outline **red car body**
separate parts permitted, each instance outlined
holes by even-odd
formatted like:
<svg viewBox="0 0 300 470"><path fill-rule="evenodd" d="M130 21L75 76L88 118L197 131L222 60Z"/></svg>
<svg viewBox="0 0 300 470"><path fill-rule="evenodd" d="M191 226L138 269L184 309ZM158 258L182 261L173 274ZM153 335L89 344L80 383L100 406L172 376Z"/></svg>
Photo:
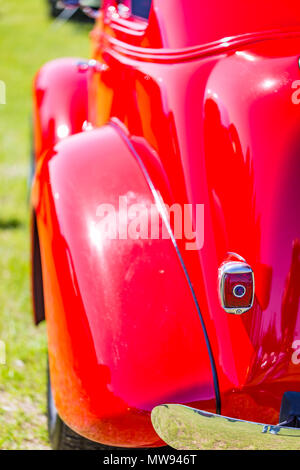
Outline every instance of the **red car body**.
<svg viewBox="0 0 300 470"><path fill-rule="evenodd" d="M32 190L33 291L37 324L46 316L51 377L56 406L62 419L79 434L104 444L128 447L153 447L162 445L151 424L150 414L153 407L165 402L188 404L196 408L245 420L278 423L281 400L285 391L300 391L300 317L299 312L300 282L300 221L299 212L300 136L300 107L298 103L300 40L300 2L246 1L153 0L148 19L118 14L116 1L106 0L91 36L93 62L83 63L76 59L60 59L45 65L37 74L34 84L35 173ZM159 205L159 197L167 204L203 204L205 212L204 244L200 250L187 250L183 241L173 238L152 240L102 239L97 230L97 206L102 203L117 205L119 196L129 194L133 201ZM218 270L231 251L242 256L253 269L255 280L254 306L241 316L226 313L220 303L218 293ZM39 251L41 257L43 293L38 266Z"/></svg>

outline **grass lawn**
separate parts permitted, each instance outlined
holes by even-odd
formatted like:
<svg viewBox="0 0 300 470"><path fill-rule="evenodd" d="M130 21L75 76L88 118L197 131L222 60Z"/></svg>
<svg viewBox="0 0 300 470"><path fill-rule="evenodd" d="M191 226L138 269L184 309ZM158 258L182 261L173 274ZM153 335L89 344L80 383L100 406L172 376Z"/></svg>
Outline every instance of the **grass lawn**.
<svg viewBox="0 0 300 470"><path fill-rule="evenodd" d="M7 91L5 105L0 104L0 281L0 340L6 343L6 365L0 365L0 449L38 449L49 448L46 426L46 378L45 374L46 352L45 325L33 327L29 279L28 183L30 144L31 85L34 74L44 62L60 56L88 56L89 49L88 32L91 27L89 24L73 23L62 24L57 28L48 17L47 4L46 0L0 0L0 80L5 82Z"/></svg>

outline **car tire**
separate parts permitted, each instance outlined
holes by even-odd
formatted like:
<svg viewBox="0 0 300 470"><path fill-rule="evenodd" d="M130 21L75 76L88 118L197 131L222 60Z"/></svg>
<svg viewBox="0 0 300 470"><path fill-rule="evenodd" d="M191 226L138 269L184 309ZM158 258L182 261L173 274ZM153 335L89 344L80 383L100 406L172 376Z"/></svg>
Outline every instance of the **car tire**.
<svg viewBox="0 0 300 470"><path fill-rule="evenodd" d="M52 18L56 18L58 16L62 13L62 10L56 7L57 0L48 0L49 2L49 11L50 15Z"/></svg>
<svg viewBox="0 0 300 470"><path fill-rule="evenodd" d="M47 404L48 426L49 439L52 447L55 450L115 450L120 448L107 446L91 441L79 435L67 426L62 420L58 414L54 401L51 386L49 366L47 368Z"/></svg>

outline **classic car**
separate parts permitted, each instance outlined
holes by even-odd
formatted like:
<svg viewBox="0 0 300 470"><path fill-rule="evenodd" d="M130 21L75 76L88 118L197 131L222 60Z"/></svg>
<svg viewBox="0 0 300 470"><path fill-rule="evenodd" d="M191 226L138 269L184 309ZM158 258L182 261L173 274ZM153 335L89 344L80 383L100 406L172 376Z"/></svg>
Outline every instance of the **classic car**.
<svg viewBox="0 0 300 470"><path fill-rule="evenodd" d="M248 445L257 432L262 445L279 447L287 438L290 445L299 448L300 389L300 219L299 214L300 124L300 1L292 0L285 2L238 0L201 2L197 0L105 0L97 13L97 21L91 34L92 58L60 58L44 65L37 73L33 84L34 118L34 175L31 194L32 284L35 324L46 319L49 363L48 406L50 439L54 448L152 448L168 444L181 448L195 445L195 437L187 444L182 428L193 429L198 437L209 435L233 440L245 430L249 435Z"/></svg>

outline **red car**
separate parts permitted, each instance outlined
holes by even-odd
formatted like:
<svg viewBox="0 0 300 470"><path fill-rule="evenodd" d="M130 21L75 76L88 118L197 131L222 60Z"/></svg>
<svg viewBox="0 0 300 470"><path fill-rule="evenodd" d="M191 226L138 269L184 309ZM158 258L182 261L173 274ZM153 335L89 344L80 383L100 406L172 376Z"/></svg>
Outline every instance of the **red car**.
<svg viewBox="0 0 300 470"><path fill-rule="evenodd" d="M151 423L151 411L161 403L187 405L203 412L254 422L298 427L300 412L300 219L299 215L300 133L300 2L249 1L149 0L105 0L91 36L92 59L70 58L58 59L43 66L34 80L34 137L35 165L31 199L33 298L36 324L47 319L49 359L49 427L53 448L124 447L145 448L165 445ZM160 434L155 415L152 421Z"/></svg>

